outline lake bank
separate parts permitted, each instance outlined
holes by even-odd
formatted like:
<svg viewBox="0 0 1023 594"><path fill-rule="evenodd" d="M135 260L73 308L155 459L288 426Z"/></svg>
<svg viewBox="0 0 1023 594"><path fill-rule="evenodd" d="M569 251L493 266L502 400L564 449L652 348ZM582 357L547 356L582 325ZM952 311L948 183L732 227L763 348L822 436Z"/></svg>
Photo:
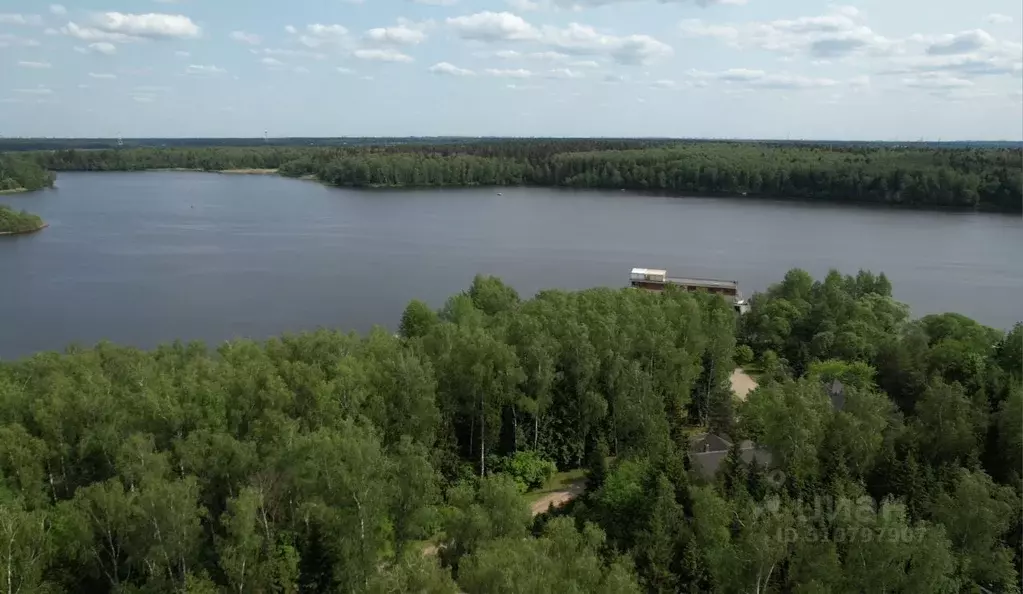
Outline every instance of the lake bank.
<svg viewBox="0 0 1023 594"><path fill-rule="evenodd" d="M663 268L682 276L735 279L746 296L765 289L795 266L821 278L832 266L850 275L861 268L886 273L895 286L895 297L910 304L914 316L953 310L1004 330L1023 317L1012 296L1023 291L1023 221L1002 215L880 209L862 206L716 198L671 198L616 191L528 188L462 188L411 190L352 190L269 175L200 175L184 172L62 173L59 190L17 199L53 225L44 232L0 251L0 268L16 291L0 292L0 310L14 312L0 336L0 358L106 340L147 348L176 339L201 339L213 344L235 337L260 338L323 327L366 332L377 324L393 329L410 299L420 298L439 308L448 297L468 287L476 273L498 275L525 297L549 288L626 287L632 266Z"/></svg>

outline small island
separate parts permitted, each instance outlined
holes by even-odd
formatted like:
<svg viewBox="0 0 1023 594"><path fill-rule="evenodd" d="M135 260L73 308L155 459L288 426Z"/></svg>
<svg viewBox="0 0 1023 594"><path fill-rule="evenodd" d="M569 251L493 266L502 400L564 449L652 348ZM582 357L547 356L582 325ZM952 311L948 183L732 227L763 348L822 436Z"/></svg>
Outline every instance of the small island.
<svg viewBox="0 0 1023 594"><path fill-rule="evenodd" d="M0 205L0 235L9 235L26 233L30 233L41 230L47 226L45 222L37 215L24 211L18 211L6 205Z"/></svg>

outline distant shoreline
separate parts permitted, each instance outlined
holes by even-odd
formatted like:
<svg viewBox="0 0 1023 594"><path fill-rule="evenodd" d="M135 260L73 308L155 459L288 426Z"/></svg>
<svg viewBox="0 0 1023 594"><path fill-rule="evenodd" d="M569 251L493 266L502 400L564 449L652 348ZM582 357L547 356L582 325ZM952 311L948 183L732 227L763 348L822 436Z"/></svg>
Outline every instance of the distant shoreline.
<svg viewBox="0 0 1023 594"><path fill-rule="evenodd" d="M29 191L27 188L20 187L16 188L4 190L0 190L0 195L9 195L14 194L25 193Z"/></svg>

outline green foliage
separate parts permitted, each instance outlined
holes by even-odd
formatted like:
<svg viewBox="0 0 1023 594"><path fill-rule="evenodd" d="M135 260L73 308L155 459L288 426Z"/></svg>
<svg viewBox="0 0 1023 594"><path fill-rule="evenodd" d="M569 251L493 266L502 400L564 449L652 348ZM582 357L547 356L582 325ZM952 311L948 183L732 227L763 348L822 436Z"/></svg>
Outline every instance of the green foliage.
<svg viewBox="0 0 1023 594"><path fill-rule="evenodd" d="M490 466L494 472L504 473L513 478L523 492L529 489L541 488L557 471L556 464L552 461L544 458L538 453L534 451L519 451L508 457L496 459Z"/></svg>
<svg viewBox="0 0 1023 594"><path fill-rule="evenodd" d="M38 216L25 211L16 211L5 205L0 204L0 233L22 233L35 231L42 228L44 224L42 219Z"/></svg>
<svg viewBox="0 0 1023 594"><path fill-rule="evenodd" d="M740 322L719 300L696 294L629 290L545 291L525 301L497 279L482 276L438 312L414 301L403 315L401 337L378 328L364 337L323 330L257 342L233 341L211 350L200 344L170 344L148 352L106 344L0 363L0 561L12 590L39 592L680 592L898 592L1015 591L1019 572L1023 392L1017 369L1020 327L1006 335L950 313L909 322L882 275L830 276L820 283L798 269L753 302L751 314ZM543 484L556 467L580 477L588 468L587 490L574 504L533 525L521 489ZM706 452L690 452L689 435L707 425L732 442L713 478L691 470ZM762 365L761 387L734 411L727 376L751 353ZM825 387L836 378L845 386L842 399L829 399ZM438 544L423 555L424 540Z"/></svg>
<svg viewBox="0 0 1023 594"><path fill-rule="evenodd" d="M40 165L35 159L17 153L0 153L0 191L36 190L52 186L56 177Z"/></svg>
<svg viewBox="0 0 1023 594"><path fill-rule="evenodd" d="M748 365L754 361L754 353L751 347L745 344L741 344L736 346L734 357L736 365L743 366Z"/></svg>

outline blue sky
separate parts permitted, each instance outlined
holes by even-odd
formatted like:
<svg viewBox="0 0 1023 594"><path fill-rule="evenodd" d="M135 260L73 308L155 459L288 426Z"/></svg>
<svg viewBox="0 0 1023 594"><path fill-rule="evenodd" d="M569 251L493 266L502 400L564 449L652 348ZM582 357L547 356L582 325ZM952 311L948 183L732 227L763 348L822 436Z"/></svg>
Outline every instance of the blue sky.
<svg viewBox="0 0 1023 594"><path fill-rule="evenodd" d="M737 138L946 139L1023 139L1023 5L1017 0L854 0L847 4L792 0L290 0L71 0L51 5L41 0L4 0L0 5L0 134L7 136L260 136L266 129L271 136L411 135L654 136Z"/></svg>

